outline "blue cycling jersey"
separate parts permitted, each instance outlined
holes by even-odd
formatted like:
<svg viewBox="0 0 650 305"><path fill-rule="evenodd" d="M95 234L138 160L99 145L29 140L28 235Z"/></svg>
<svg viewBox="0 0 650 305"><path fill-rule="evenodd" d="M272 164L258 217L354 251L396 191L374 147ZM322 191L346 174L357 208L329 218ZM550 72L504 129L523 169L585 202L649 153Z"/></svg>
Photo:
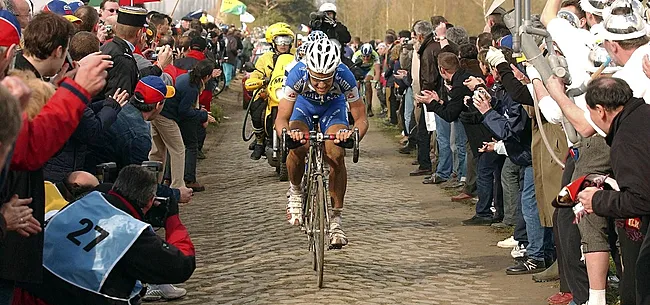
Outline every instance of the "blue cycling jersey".
<svg viewBox="0 0 650 305"><path fill-rule="evenodd" d="M341 63L337 68L334 75L334 82L329 92L322 96L317 93L310 83L307 68L304 62L298 62L291 70L285 82L284 93L285 98L290 101L295 102L299 96L312 103L317 104L324 104L339 99L343 99L350 103L359 100L359 94L355 77L348 67Z"/></svg>

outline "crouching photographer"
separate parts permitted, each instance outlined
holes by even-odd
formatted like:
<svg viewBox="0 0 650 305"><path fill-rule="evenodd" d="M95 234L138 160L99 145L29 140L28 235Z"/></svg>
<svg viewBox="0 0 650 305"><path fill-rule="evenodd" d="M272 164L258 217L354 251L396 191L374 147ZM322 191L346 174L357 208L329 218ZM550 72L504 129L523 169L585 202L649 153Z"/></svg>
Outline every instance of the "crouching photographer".
<svg viewBox="0 0 650 305"><path fill-rule="evenodd" d="M318 12L312 12L310 15L310 25L311 30L319 30L325 33L329 39L335 39L343 46L351 41L351 36L347 28L340 22L336 20L337 9L334 3L323 3L320 7Z"/></svg>
<svg viewBox="0 0 650 305"><path fill-rule="evenodd" d="M14 303L27 304L137 304L144 292L140 281L155 284L181 283L187 280L195 270L195 251L187 230L178 217L178 205L173 201L168 202L167 209L168 216L165 222L166 240L157 236L149 224L142 221L154 205L157 183L155 174L144 167L130 164L121 170L111 190L104 194L96 191L68 205L49 220L44 231L43 283L23 286L14 294Z"/></svg>

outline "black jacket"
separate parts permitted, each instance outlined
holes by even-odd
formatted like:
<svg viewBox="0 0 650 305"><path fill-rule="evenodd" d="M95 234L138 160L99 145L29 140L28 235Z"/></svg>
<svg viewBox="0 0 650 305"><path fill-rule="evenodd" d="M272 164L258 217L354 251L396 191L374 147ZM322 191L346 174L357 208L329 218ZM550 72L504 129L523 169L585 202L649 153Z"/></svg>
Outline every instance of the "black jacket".
<svg viewBox="0 0 650 305"><path fill-rule="evenodd" d="M126 41L116 36L111 42L104 44L101 48L102 53L110 55L113 62L113 67L108 70L108 74L107 83L105 87L97 96L93 98L94 101L103 100L107 97L112 96L118 88L125 90L132 96L139 77L139 70L133 54Z"/></svg>
<svg viewBox="0 0 650 305"><path fill-rule="evenodd" d="M351 35L349 31L346 26L341 23L342 22L337 21L335 26L333 27L327 23L323 23L323 29L320 29L331 39L335 39L343 45L348 44L351 40Z"/></svg>
<svg viewBox="0 0 650 305"><path fill-rule="evenodd" d="M647 153L650 149L650 119L650 105L645 104L642 99L632 98L624 107L623 111L616 116L605 139L610 147L610 162L621 192L605 190L596 192L592 198L593 209L598 215L619 218L629 218L645 216L650 216L650 180L647 175L650 171L650 164Z"/></svg>
<svg viewBox="0 0 650 305"><path fill-rule="evenodd" d="M195 270L195 263L194 249L186 230L176 215L170 217L165 228L179 235L170 237L167 231L167 242L150 230L144 230L131 247L119 261L106 279L101 291L104 294L121 298L128 298L137 280L152 284L172 284L186 282ZM125 303L108 299L76 287L60 279L43 267L44 278L43 285L22 285L22 288L32 295L52 305L64 304L69 305L80 305L91 304L98 305L121 304ZM138 219L142 219L143 213L121 197L114 195L104 195L110 204ZM183 251L179 250L175 245L182 247Z"/></svg>
<svg viewBox="0 0 650 305"><path fill-rule="evenodd" d="M473 75L462 69L455 72L452 77L451 84L452 88L448 94L448 99L442 104L436 103L435 101L427 105L427 109L434 112L443 119L448 122L452 122L458 119L462 122L471 148L475 154L479 154L478 149L482 147L482 142L490 142L493 136L491 132L482 124L483 118L480 112L470 102L469 107L464 105L464 96L473 96L473 92L462 83Z"/></svg>

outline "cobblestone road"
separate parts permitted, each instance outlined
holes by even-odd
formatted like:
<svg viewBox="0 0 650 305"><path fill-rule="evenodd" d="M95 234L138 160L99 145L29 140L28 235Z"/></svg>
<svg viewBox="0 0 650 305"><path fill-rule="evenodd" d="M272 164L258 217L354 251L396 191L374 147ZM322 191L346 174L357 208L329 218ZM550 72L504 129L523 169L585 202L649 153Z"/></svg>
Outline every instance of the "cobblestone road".
<svg viewBox="0 0 650 305"><path fill-rule="evenodd" d="M197 268L191 279L180 287L188 289L188 295L172 304L524 304L515 292L503 290L503 285L495 286L486 275L485 268L463 257L458 251L461 246L455 234L437 222L434 215L423 212L414 196L379 155L373 154L373 140L386 136L374 129L363 143L360 163L354 164L348 158L349 185L343 222L351 243L342 250L326 251L324 288L318 291L305 236L296 228L288 225L285 220L286 184L278 181L272 168L265 161L251 162L247 146L240 139L242 110L232 100L224 106L226 115L233 118L223 121L216 132L209 133L207 159L199 163L199 181L206 185L207 191L196 195L192 204L182 207L181 215L189 230L197 251Z"/></svg>

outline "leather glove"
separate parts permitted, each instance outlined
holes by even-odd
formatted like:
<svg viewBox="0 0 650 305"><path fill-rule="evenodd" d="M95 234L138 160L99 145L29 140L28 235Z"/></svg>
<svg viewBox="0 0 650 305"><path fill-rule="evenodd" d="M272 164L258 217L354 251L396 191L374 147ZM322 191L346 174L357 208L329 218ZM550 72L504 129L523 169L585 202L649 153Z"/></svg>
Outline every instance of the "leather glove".
<svg viewBox="0 0 650 305"><path fill-rule="evenodd" d="M526 73L531 82L535 79L537 79L542 80L541 76L537 70L532 66L527 66L526 69Z"/></svg>
<svg viewBox="0 0 650 305"><path fill-rule="evenodd" d="M507 63L506 59L501 50L491 47L490 48L486 55L486 59L490 65L490 66L495 67L499 64L503 63Z"/></svg>
<svg viewBox="0 0 650 305"><path fill-rule="evenodd" d="M324 19L325 22L333 26L334 28L336 25L336 21L332 18L328 17L330 16L325 16Z"/></svg>

